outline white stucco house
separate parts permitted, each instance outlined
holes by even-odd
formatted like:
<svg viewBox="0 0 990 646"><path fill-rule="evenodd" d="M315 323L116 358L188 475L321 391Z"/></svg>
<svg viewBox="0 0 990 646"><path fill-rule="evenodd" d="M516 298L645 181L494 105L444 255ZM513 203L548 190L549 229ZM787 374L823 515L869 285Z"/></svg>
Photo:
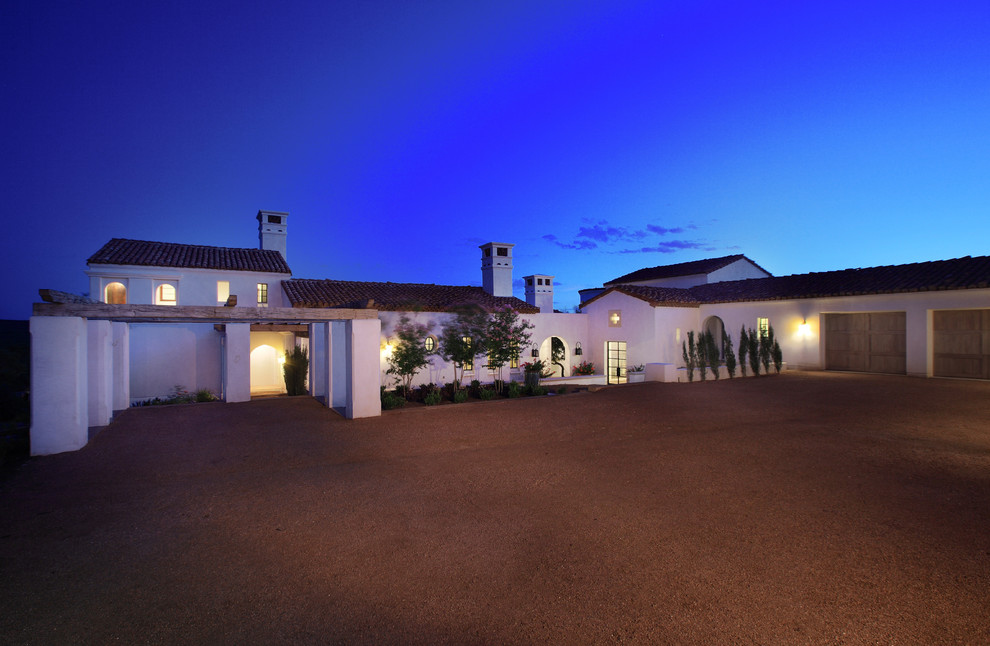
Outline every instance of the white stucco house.
<svg viewBox="0 0 990 646"><path fill-rule="evenodd" d="M846 370L912 375L990 379L990 256L776 277L742 254L642 269L583 291L580 313L555 312L552 274L531 273L524 276L525 301L513 296L513 243L490 242L480 246L481 287L294 278L287 262L288 213L258 211L258 250L112 239L87 259L91 299L67 298L36 304L32 321L32 454L77 450L87 442L90 428L108 424L114 413L139 400L168 395L177 385L188 390L207 389L232 402L284 391L280 362L294 346L303 346L310 355L309 391L315 398L349 418L380 415L379 386L389 384L387 353L396 323L403 315L428 325L434 345L440 329L458 307L470 303L490 311L509 306L532 324L532 345L518 360L548 359L554 337L564 345L566 355L554 378L573 381L572 366L582 359L595 363L598 383L625 384L629 367L644 364L648 380L675 381L683 378L681 347L688 331L712 330L719 339L724 328L737 342L740 327L773 326L789 369ZM445 383L453 379L453 367L436 356L413 383ZM465 378L492 381L480 358L465 371ZM518 368L509 368L508 377L521 380Z"/></svg>

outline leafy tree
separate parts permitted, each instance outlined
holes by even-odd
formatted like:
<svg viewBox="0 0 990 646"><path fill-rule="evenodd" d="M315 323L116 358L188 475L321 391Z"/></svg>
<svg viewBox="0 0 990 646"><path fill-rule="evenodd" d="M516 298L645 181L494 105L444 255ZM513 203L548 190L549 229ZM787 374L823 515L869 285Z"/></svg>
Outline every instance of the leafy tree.
<svg viewBox="0 0 990 646"><path fill-rule="evenodd" d="M738 352L738 358L742 376L747 376L746 368L747 364L747 354L749 346L748 343L748 334L745 325L742 325L740 333L740 344Z"/></svg>
<svg viewBox="0 0 990 646"><path fill-rule="evenodd" d="M518 313L508 305L492 313L489 319L486 340L488 359L487 367L497 372L496 389L501 391L502 385L502 367L519 356L522 348L529 345L531 335L528 331L535 326L524 320L520 321Z"/></svg>
<svg viewBox="0 0 990 646"><path fill-rule="evenodd" d="M299 346L294 346L291 352L287 354L283 368L283 373L287 394L291 396L306 394L305 382L308 371L309 361L306 351Z"/></svg>
<svg viewBox="0 0 990 646"><path fill-rule="evenodd" d="M760 363L759 348L760 346L758 336L756 331L750 328L748 334L748 354L749 364L755 377L759 375L759 367Z"/></svg>
<svg viewBox="0 0 990 646"><path fill-rule="evenodd" d="M695 348L696 363L699 369L701 381L707 381L708 351L704 332L700 332L699 331Z"/></svg>
<svg viewBox="0 0 990 646"><path fill-rule="evenodd" d="M781 370L783 361L782 355L782 351L778 342L774 341L772 349L772 357L775 370L776 373L779 374Z"/></svg>
<svg viewBox="0 0 990 646"><path fill-rule="evenodd" d="M688 376L689 382L693 382L695 360L696 355L694 335L694 331L689 331L687 334L687 341L682 341L682 352L684 361Z"/></svg>
<svg viewBox="0 0 990 646"><path fill-rule="evenodd" d="M453 386L455 392L459 389L465 364L473 364L476 357L484 346L489 317L487 312L476 306L467 306L458 309L455 313L456 317L443 324L438 341L438 353L445 361L453 364Z"/></svg>
<svg viewBox="0 0 990 646"><path fill-rule="evenodd" d="M395 328L395 334L398 339L388 360L389 368L386 374L394 374L401 382L404 393L407 397L410 391L411 383L415 375L429 363L428 358L430 352L426 350L424 343L429 331L425 325L411 321L406 315L403 314Z"/></svg>
<svg viewBox="0 0 990 646"><path fill-rule="evenodd" d="M736 359L730 335L723 329L722 334L722 339L724 350L726 367L730 379L734 378L736 367Z"/></svg>
<svg viewBox="0 0 990 646"><path fill-rule="evenodd" d="M707 366L712 372L716 381L719 379L720 356L718 344L715 342L714 336L710 330L706 330L703 335L703 344L705 348L705 353ZM701 368L704 370L704 366Z"/></svg>
<svg viewBox="0 0 990 646"><path fill-rule="evenodd" d="M763 366L764 374L769 374L769 368L771 360L773 344L775 343L772 326L768 325L767 331L760 330L759 339L759 359Z"/></svg>

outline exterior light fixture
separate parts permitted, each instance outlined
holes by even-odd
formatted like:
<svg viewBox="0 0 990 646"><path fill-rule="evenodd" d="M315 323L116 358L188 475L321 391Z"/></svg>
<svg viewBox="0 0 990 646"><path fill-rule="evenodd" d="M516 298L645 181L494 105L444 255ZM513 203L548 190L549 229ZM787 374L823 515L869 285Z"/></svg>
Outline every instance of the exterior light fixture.
<svg viewBox="0 0 990 646"><path fill-rule="evenodd" d="M577 342L575 346L574 353L577 357L583 355L583 351L580 342Z"/></svg>
<svg viewBox="0 0 990 646"><path fill-rule="evenodd" d="M539 358L539 349L535 346L534 346L531 351L531 356L535 358Z"/></svg>
<svg viewBox="0 0 990 646"><path fill-rule="evenodd" d="M802 323L798 326L799 332L802 336L810 336L810 326L805 318Z"/></svg>

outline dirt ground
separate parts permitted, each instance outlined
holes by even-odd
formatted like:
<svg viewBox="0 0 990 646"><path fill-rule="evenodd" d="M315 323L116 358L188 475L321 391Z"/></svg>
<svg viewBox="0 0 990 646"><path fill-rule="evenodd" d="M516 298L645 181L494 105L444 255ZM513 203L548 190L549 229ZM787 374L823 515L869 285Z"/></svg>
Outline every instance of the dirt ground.
<svg viewBox="0 0 990 646"><path fill-rule="evenodd" d="M375 419L345 421L307 397L127 410L80 452L30 459L0 485L0 644L540 643L761 644L990 644L990 383L822 373L791 373L779 377L687 384L634 384L584 394L394 411Z"/></svg>

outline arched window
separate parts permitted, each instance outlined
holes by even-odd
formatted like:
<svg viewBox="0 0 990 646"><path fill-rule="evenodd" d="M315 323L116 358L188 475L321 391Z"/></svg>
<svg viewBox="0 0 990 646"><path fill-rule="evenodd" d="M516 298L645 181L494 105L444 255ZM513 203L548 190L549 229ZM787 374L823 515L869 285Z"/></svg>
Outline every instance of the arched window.
<svg viewBox="0 0 990 646"><path fill-rule="evenodd" d="M176 289L174 285L165 283L158 286L156 293L156 304L161 305L176 305Z"/></svg>
<svg viewBox="0 0 990 646"><path fill-rule="evenodd" d="M126 304L126 287L120 282L111 282L105 286L104 302L108 304Z"/></svg>
<svg viewBox="0 0 990 646"><path fill-rule="evenodd" d="M424 346L427 352L431 353L436 350L437 342L436 337L430 335L425 338L424 342Z"/></svg>

